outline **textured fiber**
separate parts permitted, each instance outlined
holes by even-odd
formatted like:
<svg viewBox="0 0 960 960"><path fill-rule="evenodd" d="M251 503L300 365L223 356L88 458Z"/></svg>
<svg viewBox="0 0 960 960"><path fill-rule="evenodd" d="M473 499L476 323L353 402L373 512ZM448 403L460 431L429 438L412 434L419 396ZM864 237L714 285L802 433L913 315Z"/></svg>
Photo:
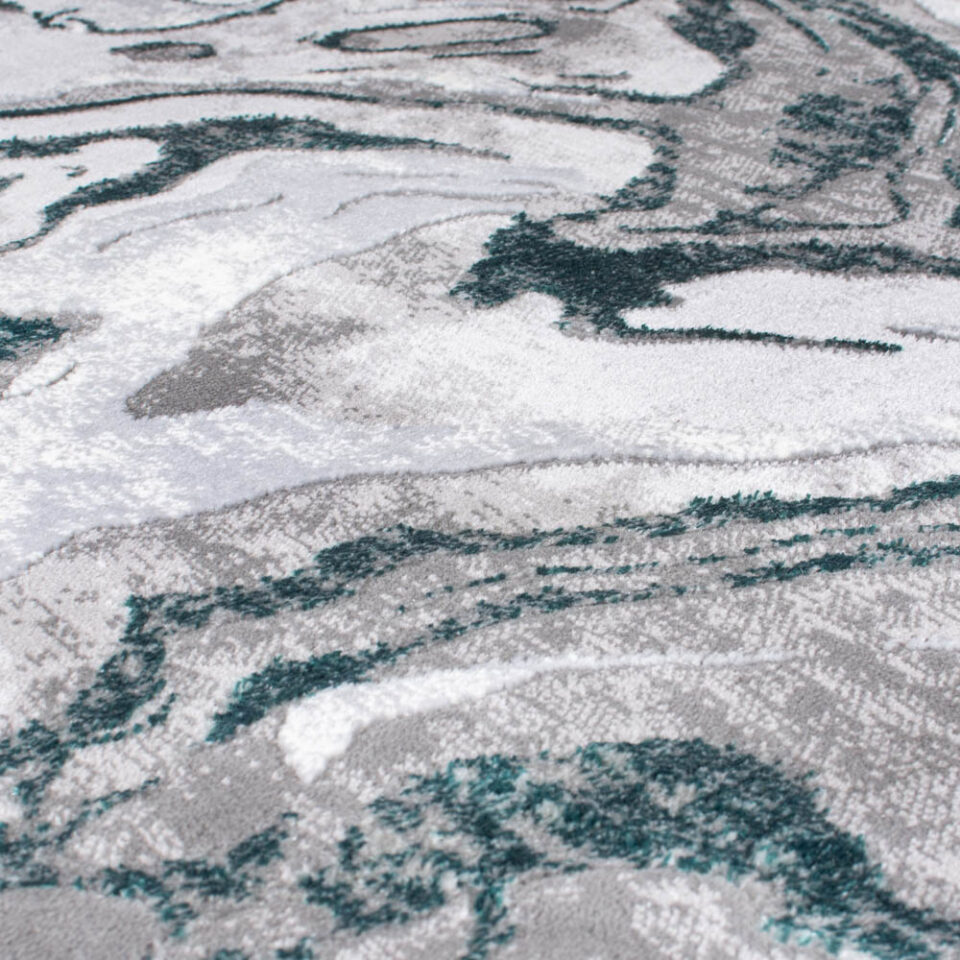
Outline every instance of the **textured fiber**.
<svg viewBox="0 0 960 960"><path fill-rule="evenodd" d="M75 5L0 1L0 751L0 960L816 960L960 960L960 2L951 0L398 0L77 0Z"/></svg>

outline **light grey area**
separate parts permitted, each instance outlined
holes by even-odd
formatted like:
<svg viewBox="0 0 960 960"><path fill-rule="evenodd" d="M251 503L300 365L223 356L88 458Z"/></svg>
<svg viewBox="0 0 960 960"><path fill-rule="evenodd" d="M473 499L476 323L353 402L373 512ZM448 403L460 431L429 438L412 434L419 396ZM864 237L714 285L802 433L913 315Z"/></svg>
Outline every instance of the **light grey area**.
<svg viewBox="0 0 960 960"><path fill-rule="evenodd" d="M149 955L152 949L153 938L149 928L150 918L145 906L115 899L99 898L92 900L87 894L69 888L53 890L6 890L0 898L0 926L4 955L7 960L86 960L120 960Z"/></svg>

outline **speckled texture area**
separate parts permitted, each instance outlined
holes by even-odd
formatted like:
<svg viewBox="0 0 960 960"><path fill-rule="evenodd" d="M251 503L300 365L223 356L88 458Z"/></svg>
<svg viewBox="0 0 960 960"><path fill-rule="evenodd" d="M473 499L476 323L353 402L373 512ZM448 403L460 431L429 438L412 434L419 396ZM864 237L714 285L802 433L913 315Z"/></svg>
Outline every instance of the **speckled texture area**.
<svg viewBox="0 0 960 960"><path fill-rule="evenodd" d="M960 6L952 0L640 0L596 3L321 0L41 0L0 4L0 652L0 960L746 960L960 958L960 321Z"/></svg>

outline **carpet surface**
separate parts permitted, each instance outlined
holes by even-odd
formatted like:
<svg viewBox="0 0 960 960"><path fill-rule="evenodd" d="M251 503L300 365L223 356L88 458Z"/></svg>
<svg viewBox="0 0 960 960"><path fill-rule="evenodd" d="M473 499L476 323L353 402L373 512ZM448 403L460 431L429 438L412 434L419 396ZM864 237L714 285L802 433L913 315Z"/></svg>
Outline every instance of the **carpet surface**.
<svg viewBox="0 0 960 960"><path fill-rule="evenodd" d="M960 958L960 4L954 0L342 0L5 0L0 3L0 952L1 960L770 960Z"/></svg>

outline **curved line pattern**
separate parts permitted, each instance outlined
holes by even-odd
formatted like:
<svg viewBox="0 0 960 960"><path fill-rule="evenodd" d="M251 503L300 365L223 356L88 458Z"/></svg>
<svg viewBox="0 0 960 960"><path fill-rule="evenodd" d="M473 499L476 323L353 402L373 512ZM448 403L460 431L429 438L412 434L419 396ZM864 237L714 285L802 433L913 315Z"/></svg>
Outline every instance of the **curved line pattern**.
<svg viewBox="0 0 960 960"><path fill-rule="evenodd" d="M314 43L321 47L355 53L409 52L467 45L496 46L526 40L538 39L548 36L556 30L556 22L517 15L500 14L491 16L452 18L425 21L408 21L349 29L331 32L319 38L312 38ZM396 46L370 47L348 45L349 38L361 35L375 35L384 32L429 32L429 28L478 23L501 24L521 24L533 27L533 31L499 37L469 36L436 42L418 42Z"/></svg>
<svg viewBox="0 0 960 960"><path fill-rule="evenodd" d="M236 19L253 17L272 13L291 0L270 0L256 9L234 11L218 14L211 18L199 19L179 24L142 27L110 28L100 26L94 19L71 15L80 8L72 8L45 15L37 11L33 13L34 18L40 26L49 29L65 29L66 25L59 19L83 25L90 33L105 35L128 35L171 32L190 29L200 26L214 26Z"/></svg>
<svg viewBox="0 0 960 960"><path fill-rule="evenodd" d="M412 780L397 796L383 796L371 804L372 824L347 828L341 841L339 861L299 880L309 902L333 912L339 929L356 933L407 922L439 910L456 897L470 899L474 925L460 960L486 960L515 937L510 908L532 878L589 869L609 860L639 870L670 868L692 873L722 875L733 884L748 877L776 887L783 912L768 920L768 930L780 938L818 944L832 954L847 945L880 960L931 960L960 945L960 920L945 919L900 901L882 882L880 869L868 857L864 841L838 828L817 807L815 792L808 783L731 746L719 748L699 740L648 740L638 743L592 743L567 756L530 759L497 755L464 759ZM446 853L455 841L457 854Z"/></svg>

